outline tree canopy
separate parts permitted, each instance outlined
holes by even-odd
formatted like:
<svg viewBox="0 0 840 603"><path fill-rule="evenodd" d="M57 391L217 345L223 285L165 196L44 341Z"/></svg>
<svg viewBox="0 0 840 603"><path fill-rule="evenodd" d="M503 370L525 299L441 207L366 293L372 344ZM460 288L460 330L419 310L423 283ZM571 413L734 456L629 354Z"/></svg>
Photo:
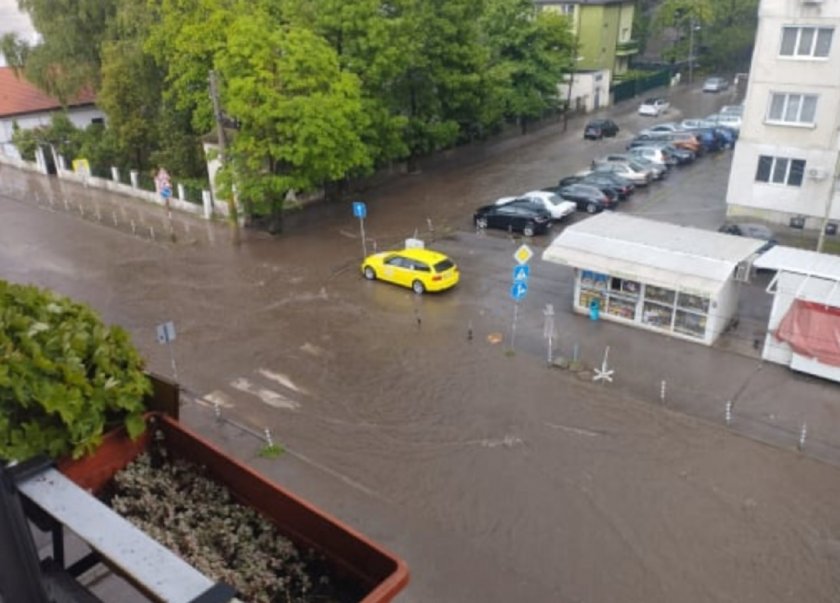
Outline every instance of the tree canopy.
<svg viewBox="0 0 840 603"><path fill-rule="evenodd" d="M45 41L32 49L6 39L2 42L37 84L65 99L86 86L95 86L114 146L140 170L165 160L170 171L181 176L200 176L196 158L199 141L214 130L214 113L208 89L209 72L217 72L224 122L232 131L227 164L220 177L233 186L251 211L277 213L288 190L307 191L368 173L395 160L416 157L497 131L506 121L526 122L558 108L557 86L569 68L573 42L565 17L536 10L531 0L333 0L19 0Z"/></svg>

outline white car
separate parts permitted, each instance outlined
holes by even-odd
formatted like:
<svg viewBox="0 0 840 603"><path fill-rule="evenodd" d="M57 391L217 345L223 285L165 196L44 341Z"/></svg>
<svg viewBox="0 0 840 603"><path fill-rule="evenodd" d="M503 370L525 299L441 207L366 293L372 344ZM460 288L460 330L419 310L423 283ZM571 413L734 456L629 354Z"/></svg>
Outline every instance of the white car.
<svg viewBox="0 0 840 603"><path fill-rule="evenodd" d="M731 128L739 132L742 124L742 119L740 116L733 114L727 114L720 113L707 116L705 119L710 122Z"/></svg>
<svg viewBox="0 0 840 603"><path fill-rule="evenodd" d="M632 148L627 151L627 154L636 158L642 158L660 165L666 167L669 165L668 158L665 152L661 148L640 146Z"/></svg>
<svg viewBox="0 0 840 603"><path fill-rule="evenodd" d="M721 108L719 112L720 114L735 115L741 117L743 116L744 108L743 104L738 105L726 105Z"/></svg>
<svg viewBox="0 0 840 603"><path fill-rule="evenodd" d="M710 77L706 79L702 88L703 92L720 92L728 89L729 85L728 81L721 77Z"/></svg>
<svg viewBox="0 0 840 603"><path fill-rule="evenodd" d="M503 197L496 201L495 205L504 205L520 199L526 199L542 206L551 214L552 220L559 221L575 212L577 207L576 203L565 200L556 194L549 191L531 191L516 197Z"/></svg>
<svg viewBox="0 0 840 603"><path fill-rule="evenodd" d="M686 119L679 123L681 129L683 130L702 129L707 128L714 127L719 124L709 121L705 119Z"/></svg>
<svg viewBox="0 0 840 603"><path fill-rule="evenodd" d="M670 107L669 102L663 98L648 98L639 106L638 113L642 115L658 117L661 114L667 112Z"/></svg>
<svg viewBox="0 0 840 603"><path fill-rule="evenodd" d="M614 154L609 154L599 159L593 161L593 167L601 163L608 162L625 163L637 171L649 173L652 180L661 180L664 176L669 168L663 164L659 164L645 158L629 154L619 153Z"/></svg>
<svg viewBox="0 0 840 603"><path fill-rule="evenodd" d="M645 135L659 133L670 133L678 131L681 129L680 125L673 122L667 122L652 126L643 130L638 134Z"/></svg>

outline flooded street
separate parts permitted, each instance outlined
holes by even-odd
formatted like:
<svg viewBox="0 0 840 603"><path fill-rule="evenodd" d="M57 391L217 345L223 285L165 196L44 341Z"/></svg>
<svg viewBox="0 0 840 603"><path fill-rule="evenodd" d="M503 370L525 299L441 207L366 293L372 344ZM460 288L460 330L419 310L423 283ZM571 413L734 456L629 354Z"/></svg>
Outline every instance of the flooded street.
<svg viewBox="0 0 840 603"><path fill-rule="evenodd" d="M390 548L409 563L413 579L400 602L589 602L832 602L840 599L839 469L790 451L758 443L672 408L704 406L694 414L707 419L738 391L773 390L754 375L756 360L677 341L615 325L590 323L569 313L572 284L567 270L534 260L530 295L521 305L513 354L505 354L511 343L513 304L508 293L517 241L496 233L474 233L472 209L498 197L552 185L601 154L621 149L634 131L651 122L634 114L635 105L613 112L623 131L615 142L580 141L583 122L573 119L565 135L559 125L467 152L366 192L368 248L389 249L416 232L460 263L462 282L452 292L425 296L361 277L362 242L348 203L329 204L292 215L282 238L249 232L240 248L231 247L225 227L178 217L175 244L149 234L163 218L163 211L0 166L0 278L45 286L91 304L109 321L127 327L154 372L172 376L169 352L155 340L155 325L172 319L177 328L174 350L179 380L192 395L219 403L224 415L259 432L267 427L288 452L275 461L256 457L260 442L228 425L216 425L210 406L188 402L183 419L271 477ZM671 175L669 182L639 193L619 211L713 229L723 222L728 152ZM557 307L560 353L570 354L575 343L590 365L597 364L609 344L617 382L604 386L546 366L542 310L547 302ZM680 90L673 103L686 117L707 114L729 99ZM823 383L809 383L809 400L837 401L837 389ZM650 403L662 378L672 381L673 402L665 407ZM781 380L788 373L772 367L761 372ZM776 410L796 424L800 410ZM538 252L551 235L529 242Z"/></svg>

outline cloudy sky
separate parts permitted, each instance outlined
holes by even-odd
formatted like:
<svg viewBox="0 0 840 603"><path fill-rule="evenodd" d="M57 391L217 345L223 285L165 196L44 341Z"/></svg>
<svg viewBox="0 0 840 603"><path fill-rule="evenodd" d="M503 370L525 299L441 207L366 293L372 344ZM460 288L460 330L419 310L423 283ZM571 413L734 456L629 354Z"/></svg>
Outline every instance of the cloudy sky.
<svg viewBox="0 0 840 603"><path fill-rule="evenodd" d="M27 15L20 12L17 7L17 0L0 0L0 36L10 32L14 32L25 39L31 40L35 32ZM0 54L0 64L4 64L2 56Z"/></svg>

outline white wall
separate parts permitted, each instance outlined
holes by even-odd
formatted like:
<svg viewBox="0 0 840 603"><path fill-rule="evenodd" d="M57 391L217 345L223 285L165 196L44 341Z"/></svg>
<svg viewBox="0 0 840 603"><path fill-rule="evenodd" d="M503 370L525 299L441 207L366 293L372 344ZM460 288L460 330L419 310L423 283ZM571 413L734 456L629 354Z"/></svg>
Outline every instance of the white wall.
<svg viewBox="0 0 840 603"><path fill-rule="evenodd" d="M759 23L745 102L744 121L734 155L727 195L728 215L753 215L769 221L787 223L791 215L811 216L808 227L817 227L824 214L840 152L840 47L840 0L826 0L821 4L809 4L799 0L761 0L759 12ZM779 56L783 26L805 26L806 25L835 27L828 58L796 58ZM815 126L791 126L766 123L771 92L809 93L818 95ZM755 182L758 155L804 159L806 163L806 175L809 168L817 168L826 172L826 177L820 180L806 177L801 187ZM840 204L834 202L831 218L840 219Z"/></svg>
<svg viewBox="0 0 840 603"><path fill-rule="evenodd" d="M610 105L610 89L611 73L609 69L591 72L575 73L572 82L571 108L576 108L577 104L576 99L580 99L585 111L590 112ZM569 98L569 88L568 79L558 85L559 96L564 101ZM598 107L596 107L596 96L598 101Z"/></svg>
<svg viewBox="0 0 840 603"><path fill-rule="evenodd" d="M12 138L13 128L13 124L15 120L22 129L31 129L36 127L49 125L54 111L44 111L15 117L0 118L0 145L10 142ZM94 119L105 119L104 113L94 106L82 106L68 109L68 116L73 124L79 128L85 128L90 125Z"/></svg>

